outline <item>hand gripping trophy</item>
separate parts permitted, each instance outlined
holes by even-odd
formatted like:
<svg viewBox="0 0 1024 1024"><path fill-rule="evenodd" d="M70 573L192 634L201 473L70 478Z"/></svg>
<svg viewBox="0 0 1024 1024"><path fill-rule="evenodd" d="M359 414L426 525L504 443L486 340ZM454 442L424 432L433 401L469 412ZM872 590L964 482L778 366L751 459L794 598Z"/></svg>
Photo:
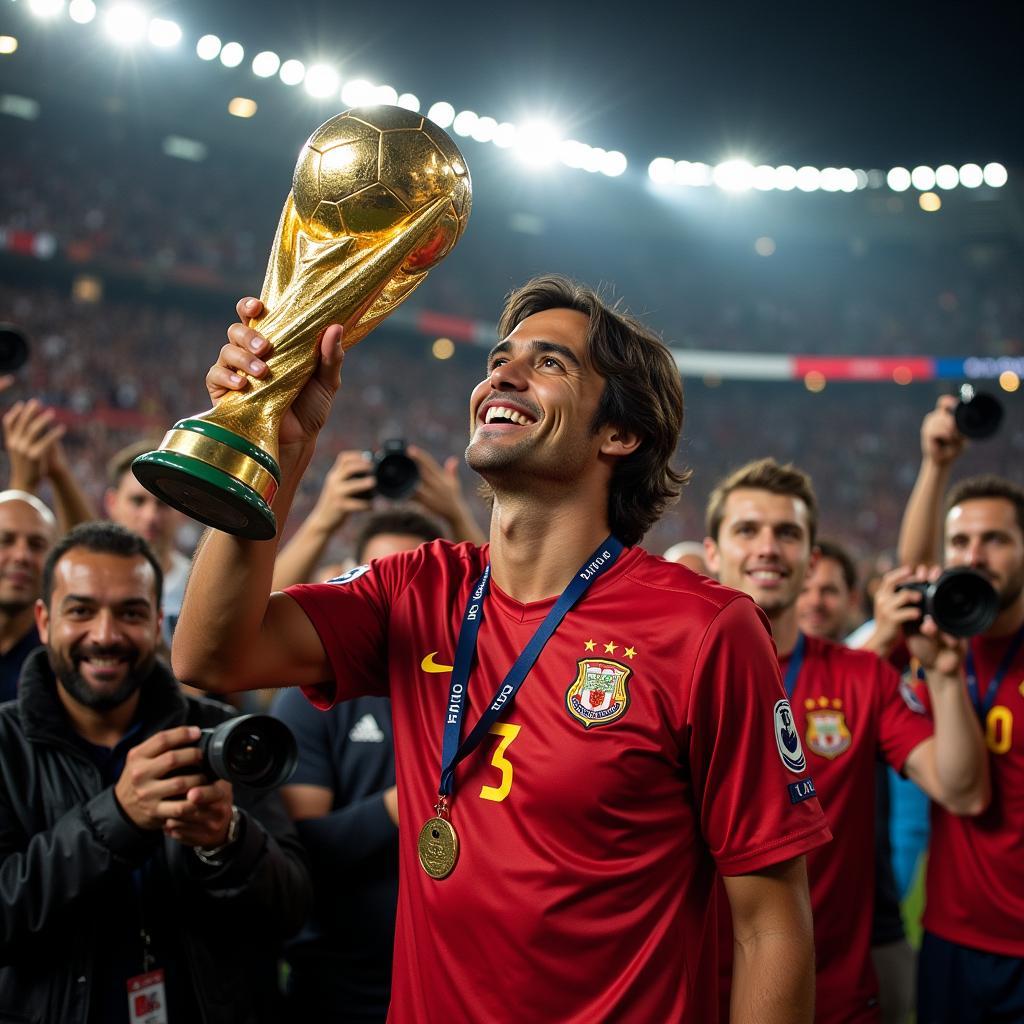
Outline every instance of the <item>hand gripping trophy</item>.
<svg viewBox="0 0 1024 1024"><path fill-rule="evenodd" d="M471 179L459 150L445 132L420 115L393 105L351 109L330 119L314 132L300 153L274 241L261 295L266 314L250 323L274 345L264 380L252 379L246 392L227 394L213 410L175 423L157 450L138 457L131 468L141 483L164 501L210 527L251 539L268 539L276 534L276 520L269 505L280 481L277 440L281 418L316 367L318 335L333 322L345 325L343 344L346 349L362 339L420 284L429 270L450 252L465 229L471 206Z"/></svg>

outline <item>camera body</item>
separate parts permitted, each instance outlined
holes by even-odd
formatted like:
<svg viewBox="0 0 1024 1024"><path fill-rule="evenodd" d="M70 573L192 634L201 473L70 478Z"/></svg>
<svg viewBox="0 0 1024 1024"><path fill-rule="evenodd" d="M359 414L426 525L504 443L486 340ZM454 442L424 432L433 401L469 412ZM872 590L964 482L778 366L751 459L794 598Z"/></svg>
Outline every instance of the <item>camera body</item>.
<svg viewBox="0 0 1024 1024"><path fill-rule="evenodd" d="M986 578L968 566L946 569L934 582L910 582L898 585L897 590L913 590L922 594L921 616L930 615L941 631L957 637L970 637L983 633L991 627L999 612L998 595ZM904 624L904 632L911 635L918 632L921 619Z"/></svg>
<svg viewBox="0 0 1024 1024"><path fill-rule="evenodd" d="M374 484L365 493L368 497L375 494L394 500L402 500L409 497L415 490L420 478L419 469L414 460L407 454L405 439L386 439L375 453L366 452L366 457L373 462Z"/></svg>
<svg viewBox="0 0 1024 1024"><path fill-rule="evenodd" d="M0 373L10 373L20 368L29 359L29 345L27 336L21 328L11 323L0 323Z"/></svg>
<svg viewBox="0 0 1024 1024"><path fill-rule="evenodd" d="M201 772L212 779L223 779L256 791L270 790L287 782L297 766L298 750L294 735L285 723L269 715L249 714L226 720L216 727L202 729L199 744L202 753Z"/></svg>

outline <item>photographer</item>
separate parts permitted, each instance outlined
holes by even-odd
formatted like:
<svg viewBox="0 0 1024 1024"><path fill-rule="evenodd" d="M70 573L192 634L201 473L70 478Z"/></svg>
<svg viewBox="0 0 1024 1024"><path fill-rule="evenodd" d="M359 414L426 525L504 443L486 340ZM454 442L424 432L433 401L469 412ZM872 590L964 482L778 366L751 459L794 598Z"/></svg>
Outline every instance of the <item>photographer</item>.
<svg viewBox="0 0 1024 1024"><path fill-rule="evenodd" d="M346 451L339 454L326 477L316 505L288 543L281 549L274 565L273 590L281 590L291 585L310 581L331 539L346 523L353 512L371 510L374 462L366 452ZM442 468L427 451L410 444L404 452L415 464L418 480L410 497L444 522L453 541L481 544L486 540L468 508L458 475L458 460L451 456Z"/></svg>
<svg viewBox="0 0 1024 1024"><path fill-rule="evenodd" d="M240 1024L275 1021L276 949L301 924L309 904L309 879L297 837L276 794L258 798L199 774L199 731L232 717L229 709L209 700L186 697L157 655L161 627L159 563L143 539L112 523L86 523L60 541L46 560L36 620L45 647L27 659L17 699L0 710L0 1017L77 1024L106 1024L139 1019L162 1008L166 1020Z"/></svg>

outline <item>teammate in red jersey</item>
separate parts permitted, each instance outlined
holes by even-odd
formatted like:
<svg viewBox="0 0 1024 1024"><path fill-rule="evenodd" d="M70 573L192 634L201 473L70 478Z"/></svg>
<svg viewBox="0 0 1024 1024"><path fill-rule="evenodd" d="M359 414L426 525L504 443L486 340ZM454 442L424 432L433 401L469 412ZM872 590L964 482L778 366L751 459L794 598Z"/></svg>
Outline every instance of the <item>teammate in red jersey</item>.
<svg viewBox="0 0 1024 1024"><path fill-rule="evenodd" d="M960 680L960 645L951 638L940 635L930 620L922 626L922 635L913 639L915 654L928 669L928 685L935 711L935 736L930 722L910 710L900 696L898 674L877 656L799 633L796 604L807 572L816 557L817 504L809 478L799 470L765 459L738 469L714 489L707 508L707 562L723 583L749 593L769 617L794 715L820 799L836 841L826 850L811 851L808 861L817 961L817 1021L821 1024L878 1021L877 984L870 958L874 878L874 765L879 755L956 814L978 814L988 802L988 776L981 734Z"/></svg>
<svg viewBox="0 0 1024 1024"><path fill-rule="evenodd" d="M174 650L176 669L190 682L222 691L300 683L320 705L365 692L393 696L399 800L401 877L391 1015L392 1022L509 1021L641 1024L713 1020L716 1000L713 877L724 873L737 936L734 1021L750 1024L809 1022L813 998L813 951L803 855L830 835L809 781L764 621L748 598L632 547L678 492L683 477L670 469L683 417L679 376L667 349L642 326L603 305L595 294L561 278L542 278L510 296L484 378L471 395L468 461L493 490L489 546L435 544L354 570L330 584L269 594L275 546L211 533L197 556ZM341 331L331 327L321 340L321 365L281 423L282 479L274 510L282 522L338 388ZM267 341L237 324L206 380L214 401L264 372ZM259 315L257 300L242 300L240 317Z"/></svg>
<svg viewBox="0 0 1024 1024"><path fill-rule="evenodd" d="M1024 1020L1024 488L994 475L965 479L953 488L945 502L944 553L946 566L970 566L987 577L999 595L1000 613L989 631L970 640L965 676L974 707L984 730L992 779L992 805L979 818L958 818L933 804L923 941L919 957L918 1020L922 1024L981 1024ZM953 421L954 399L944 395L922 424L922 466L901 530L901 556L915 557L929 553L951 464L964 448Z"/></svg>

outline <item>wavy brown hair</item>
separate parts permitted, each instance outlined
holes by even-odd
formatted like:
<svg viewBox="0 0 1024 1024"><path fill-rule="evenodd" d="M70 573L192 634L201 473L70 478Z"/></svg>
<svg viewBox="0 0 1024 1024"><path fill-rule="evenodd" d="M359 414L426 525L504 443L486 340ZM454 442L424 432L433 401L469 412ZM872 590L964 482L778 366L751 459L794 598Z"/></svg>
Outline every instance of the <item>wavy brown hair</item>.
<svg viewBox="0 0 1024 1024"><path fill-rule="evenodd" d="M642 439L636 451L617 460L610 483L607 512L611 531L626 544L635 545L678 497L691 472L674 469L670 464L677 448L683 424L684 407L681 378L670 351L656 334L631 315L605 303L596 291L561 275L546 275L532 280L508 296L499 324L499 337L505 338L526 318L549 309L570 309L588 316L587 349L590 362L606 382L591 428L595 432L608 424Z"/></svg>

